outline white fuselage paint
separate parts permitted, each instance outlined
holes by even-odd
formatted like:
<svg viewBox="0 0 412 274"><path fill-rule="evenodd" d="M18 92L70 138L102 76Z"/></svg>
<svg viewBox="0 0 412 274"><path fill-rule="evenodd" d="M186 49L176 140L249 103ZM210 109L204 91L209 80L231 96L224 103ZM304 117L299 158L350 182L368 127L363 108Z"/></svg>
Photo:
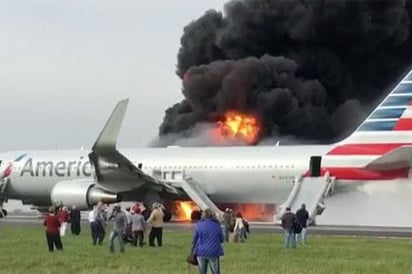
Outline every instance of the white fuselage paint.
<svg viewBox="0 0 412 274"><path fill-rule="evenodd" d="M234 202L277 203L284 202L292 189L294 179L308 170L310 157L314 155L324 156L332 146L316 146L312 146L240 147L218 147L188 148L180 147L158 148L122 149L118 150L137 166L141 163L143 171L152 177L154 171L162 170L162 175L169 179L173 171L184 171L186 175L191 176L211 198L215 203L228 202ZM36 200L49 199L51 190L58 181L90 177L93 173L88 162L88 151L62 150L46 151L11 152L0 154L0 159L3 167L17 157L23 154L27 154L22 160L13 163L13 171L9 178L8 196L13 199L30 200ZM27 167L31 165L33 171L29 172ZM46 162L48 167L43 168Z"/></svg>

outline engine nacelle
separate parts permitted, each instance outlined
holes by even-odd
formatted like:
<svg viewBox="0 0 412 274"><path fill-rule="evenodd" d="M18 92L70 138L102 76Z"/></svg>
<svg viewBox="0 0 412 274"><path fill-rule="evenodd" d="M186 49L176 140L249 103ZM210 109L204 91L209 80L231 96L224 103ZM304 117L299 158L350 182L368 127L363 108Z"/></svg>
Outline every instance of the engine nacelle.
<svg viewBox="0 0 412 274"><path fill-rule="evenodd" d="M75 205L79 209L87 209L101 201L101 202L106 203L114 203L119 201L117 194L111 193L96 186L94 181L87 179L82 180L81 179L77 180L63 181L57 183L54 187L51 192L51 200L53 204L62 204L66 206L70 206Z"/></svg>

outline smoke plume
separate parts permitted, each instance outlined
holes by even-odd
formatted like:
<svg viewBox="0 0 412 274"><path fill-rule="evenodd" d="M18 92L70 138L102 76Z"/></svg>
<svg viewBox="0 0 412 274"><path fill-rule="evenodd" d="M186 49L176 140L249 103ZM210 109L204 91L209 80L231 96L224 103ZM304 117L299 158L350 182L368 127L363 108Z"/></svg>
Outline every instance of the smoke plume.
<svg viewBox="0 0 412 274"><path fill-rule="evenodd" d="M215 123L227 110L236 110L258 115L262 128L260 138L264 139L281 136L293 136L298 139L315 140L322 142L331 142L343 137L354 128L409 68L412 60L411 18L412 6L411 1L395 0L381 1L367 0L330 1L324 0L234 0L225 4L223 13L212 9L185 27L178 56L177 73L182 80L182 90L184 100L167 109L159 131L159 136L180 135L192 138L191 131L198 123Z"/></svg>

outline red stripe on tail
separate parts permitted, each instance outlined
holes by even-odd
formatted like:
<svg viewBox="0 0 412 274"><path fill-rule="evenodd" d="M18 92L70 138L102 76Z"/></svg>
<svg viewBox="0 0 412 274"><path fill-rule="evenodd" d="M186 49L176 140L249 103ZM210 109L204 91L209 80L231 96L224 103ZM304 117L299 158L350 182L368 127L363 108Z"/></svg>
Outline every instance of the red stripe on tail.
<svg viewBox="0 0 412 274"><path fill-rule="evenodd" d="M346 144L338 146L334 148L326 154L331 155L382 155L391 151L401 146L408 145L412 145L412 143L403 143L395 144L391 143L388 143L384 144Z"/></svg>
<svg viewBox="0 0 412 274"><path fill-rule="evenodd" d="M397 122L393 130L401 131L402 130L412 130L412 118L400 118Z"/></svg>

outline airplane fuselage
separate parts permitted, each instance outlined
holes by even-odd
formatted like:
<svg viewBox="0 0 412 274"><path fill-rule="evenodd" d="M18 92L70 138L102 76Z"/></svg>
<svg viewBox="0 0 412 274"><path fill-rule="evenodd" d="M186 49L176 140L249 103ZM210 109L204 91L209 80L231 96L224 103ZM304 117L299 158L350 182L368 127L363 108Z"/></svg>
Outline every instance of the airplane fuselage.
<svg viewBox="0 0 412 274"><path fill-rule="evenodd" d="M324 155L331 146L290 146L258 147L223 147L185 148L181 147L124 149L118 150L147 174L151 176L157 175L164 180L178 183L182 172L196 180L204 191L215 203L228 202L245 202L268 203L284 202L293 187L293 181L308 170L310 157L314 155ZM9 177L8 197L12 199L19 199L29 201L48 201L53 188L58 182L82 178L88 178L93 179L93 172L88 156L88 151L80 150L61 150L57 151L44 151L12 152L1 154L2 166L13 163L12 173ZM26 154L19 162L11 163L13 158Z"/></svg>

